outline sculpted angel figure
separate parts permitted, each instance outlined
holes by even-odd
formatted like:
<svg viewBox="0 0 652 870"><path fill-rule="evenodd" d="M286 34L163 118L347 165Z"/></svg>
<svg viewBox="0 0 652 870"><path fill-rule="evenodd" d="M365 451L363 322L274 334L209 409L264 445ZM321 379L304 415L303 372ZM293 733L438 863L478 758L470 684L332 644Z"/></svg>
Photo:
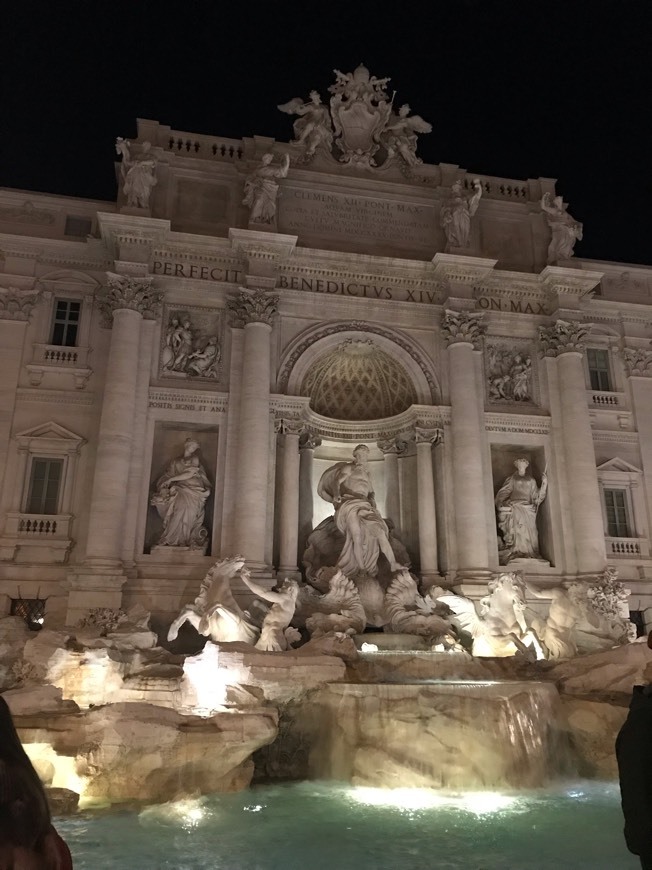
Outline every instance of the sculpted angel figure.
<svg viewBox="0 0 652 870"><path fill-rule="evenodd" d="M514 462L517 471L505 479L494 500L498 515L498 525L502 535L503 545L499 553L500 563L505 564L515 558L531 558L540 559L538 536L536 521L538 509L546 497L548 484L546 472L542 474L541 487L538 486L533 476L528 470L530 463L525 457L519 457Z"/></svg>
<svg viewBox="0 0 652 870"><path fill-rule="evenodd" d="M276 106L279 110L287 114L295 114L300 116L293 124L295 138L291 144L303 146L305 158L312 158L319 147L323 145L330 151L333 139L330 114L328 108L322 104L321 98L318 92L314 90L310 92L310 98L307 103L298 98L294 98L287 103Z"/></svg>
<svg viewBox="0 0 652 870"><path fill-rule="evenodd" d="M573 219L568 212L561 196L556 196L552 202L550 193L544 193L541 202L541 207L546 216L547 223L551 230L552 236L548 251L548 263L553 263L563 260L569 259L573 256L575 242L583 238L583 224Z"/></svg>
<svg viewBox="0 0 652 870"><path fill-rule="evenodd" d="M270 152L263 155L260 166L249 175L245 182L245 195L242 202L250 208L249 223L255 223L272 224L275 219L279 186L277 179L286 177L288 173L290 162L288 154L284 155L280 166L272 166L273 154Z"/></svg>
<svg viewBox="0 0 652 870"><path fill-rule="evenodd" d="M153 187L158 183L155 174L157 162L151 153L151 143L147 141L143 142L140 155L137 160L132 160L128 141L119 136L116 140L116 152L122 156L121 173L123 181L123 191L127 199L127 206L149 209L149 200Z"/></svg>
<svg viewBox="0 0 652 870"><path fill-rule="evenodd" d="M390 118L390 122L382 134L382 138L388 153L388 158L399 154L408 166L415 166L423 161L416 156L417 140L417 133L428 133L432 131L432 125L417 115L410 116L411 110L409 104L405 104L398 109L398 114L393 114Z"/></svg>
<svg viewBox="0 0 652 870"><path fill-rule="evenodd" d="M441 225L444 230L447 240L447 248L465 248L469 246L471 225L471 220L477 211L482 194L482 186L478 178L473 180L474 192L469 196L465 195L462 182L458 180L452 186L449 200L442 205L440 215Z"/></svg>
<svg viewBox="0 0 652 870"><path fill-rule="evenodd" d="M167 636L168 642L177 638L180 627L186 622L190 622L201 635L208 637L214 642L242 642L254 644L258 638L259 630L251 621L248 614L243 611L237 603L233 595L231 584L234 578L241 577L245 567L244 557L238 555L220 560L209 570L201 584L199 594L193 603L185 606L171 625Z"/></svg>
<svg viewBox="0 0 652 870"><path fill-rule="evenodd" d="M156 483L156 490L150 501L157 510L163 522L163 532L158 542L158 546L188 547L192 549L205 549L209 531L204 526L205 503L211 492L211 486L207 475L197 456L200 446L194 438L190 437L185 440L183 456L171 461L166 470Z"/></svg>
<svg viewBox="0 0 652 870"><path fill-rule="evenodd" d="M300 638L297 631L289 628L294 613L299 592L299 586L296 581L286 578L277 590L267 590L252 580L246 568L241 573L241 578L253 593L272 604L271 608L264 618L259 639L255 648L266 651L284 651L290 648L291 643Z"/></svg>

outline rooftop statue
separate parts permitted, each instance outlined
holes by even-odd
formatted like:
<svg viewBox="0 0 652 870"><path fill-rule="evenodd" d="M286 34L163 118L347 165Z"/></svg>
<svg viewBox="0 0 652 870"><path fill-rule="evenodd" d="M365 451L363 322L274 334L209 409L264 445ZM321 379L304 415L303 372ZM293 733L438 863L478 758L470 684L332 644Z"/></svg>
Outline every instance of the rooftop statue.
<svg viewBox="0 0 652 870"><path fill-rule="evenodd" d="M447 250L454 248L468 248L470 242L471 220L477 211L482 194L482 185L477 177L473 182L474 192L470 195L466 195L461 181L455 181L451 188L449 199L442 204L440 215L441 224L447 239Z"/></svg>
<svg viewBox="0 0 652 870"><path fill-rule="evenodd" d="M410 115L411 108L407 103L399 108L398 114L392 114L388 125L382 135L382 141L387 151L388 158L399 155L410 168L423 162L416 156L417 140L417 133L428 133L432 131L432 125L424 120L418 115Z"/></svg>
<svg viewBox="0 0 652 870"><path fill-rule="evenodd" d="M121 173L123 184L123 191L127 199L127 206L147 209L153 187L157 184L156 173L157 162L151 153L151 143L147 141L142 143L140 155L136 160L131 158L129 141L119 136L116 140L116 153L122 156Z"/></svg>
<svg viewBox="0 0 652 870"><path fill-rule="evenodd" d="M551 201L550 193L544 193L541 202L541 207L552 233L552 237L548 250L548 263L552 264L569 259L573 256L575 242L583 238L583 224L577 221L569 214L561 196L557 196Z"/></svg>
<svg viewBox="0 0 652 870"><path fill-rule="evenodd" d="M417 134L431 132L431 125L417 115L410 115L410 107L406 104L396 112L392 111L394 96L389 97L386 87L390 79L374 77L362 63L351 74L335 70L336 82L328 88L331 95L328 107L322 103L321 97L316 91L312 91L308 102L295 98L277 107L283 112L300 116L294 124L295 139L291 144L301 149L301 161L308 162L322 149L341 163L366 169L375 169L395 161L409 169L421 162L416 156Z"/></svg>
<svg viewBox="0 0 652 870"><path fill-rule="evenodd" d="M278 109L287 114L295 114L300 116L293 124L295 140L290 144L300 146L303 150L303 158L306 163L314 156L318 148L322 146L330 151L333 140L333 134L329 110L322 102L319 93L314 90L310 92L310 99L306 103L299 98L295 98L284 104L278 105Z"/></svg>
<svg viewBox="0 0 652 870"><path fill-rule="evenodd" d="M270 152L263 155L260 166L255 169L245 180L245 195L242 202L250 208L249 224L273 224L276 216L278 190L279 188L278 179L287 177L290 163L288 154L284 154L280 166L273 166L272 163L274 155Z"/></svg>

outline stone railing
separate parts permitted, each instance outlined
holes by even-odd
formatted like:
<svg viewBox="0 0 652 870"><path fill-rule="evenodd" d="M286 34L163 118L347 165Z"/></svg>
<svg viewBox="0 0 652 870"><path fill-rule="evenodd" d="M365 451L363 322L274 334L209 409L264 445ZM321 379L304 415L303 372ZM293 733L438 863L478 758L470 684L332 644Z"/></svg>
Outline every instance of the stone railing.
<svg viewBox="0 0 652 870"><path fill-rule="evenodd" d="M635 558L649 558L649 543L648 539L640 538L627 538L605 537L608 558L614 557Z"/></svg>
<svg viewBox="0 0 652 870"><path fill-rule="evenodd" d="M8 513L5 531L5 536L15 536L19 538L25 538L45 540L68 540L70 536L70 528L72 519L71 515L16 513Z"/></svg>
<svg viewBox="0 0 652 870"><path fill-rule="evenodd" d="M67 347L45 344L34 344L34 352L33 363L43 365L69 367L78 367L83 368L87 366L87 362L89 351L89 347Z"/></svg>
<svg viewBox="0 0 652 870"><path fill-rule="evenodd" d="M245 151L243 141L219 137L213 137L177 131L161 128L159 136L160 140L157 144L169 151L196 158L214 160L223 160L233 162L237 162L243 159Z"/></svg>
<svg viewBox="0 0 652 870"><path fill-rule="evenodd" d="M482 186L483 196L490 198L504 199L525 202L539 199L541 193L532 191L527 181L508 179L479 175L470 173L464 177L463 182L464 189L470 193L473 191L473 179L478 178Z"/></svg>
<svg viewBox="0 0 652 870"><path fill-rule="evenodd" d="M623 393L618 393L610 391L590 391L589 394L590 397L589 404L595 407L603 407L608 408L623 407L625 394Z"/></svg>

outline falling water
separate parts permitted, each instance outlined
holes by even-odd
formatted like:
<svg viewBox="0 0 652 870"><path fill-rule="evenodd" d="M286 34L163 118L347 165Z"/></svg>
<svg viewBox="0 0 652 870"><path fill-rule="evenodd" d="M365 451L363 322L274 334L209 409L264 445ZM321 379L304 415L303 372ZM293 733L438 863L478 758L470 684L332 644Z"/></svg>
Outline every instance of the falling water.
<svg viewBox="0 0 652 870"><path fill-rule="evenodd" d="M300 704L286 710L279 740L267 755L266 776L285 779L331 779L372 787L479 789L538 787L570 772L570 751L558 694L553 684L520 681L453 681L423 680L416 682L386 683L341 683L324 686Z"/></svg>

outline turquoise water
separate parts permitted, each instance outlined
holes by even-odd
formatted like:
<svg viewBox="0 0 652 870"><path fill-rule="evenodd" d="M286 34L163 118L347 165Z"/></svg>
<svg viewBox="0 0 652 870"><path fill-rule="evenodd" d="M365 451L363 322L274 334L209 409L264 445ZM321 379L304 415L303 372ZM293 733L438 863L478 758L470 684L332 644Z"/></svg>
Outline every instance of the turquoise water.
<svg viewBox="0 0 652 870"><path fill-rule="evenodd" d="M622 837L622 822L617 784L580 782L549 790L509 795L478 793L446 797L437 792L419 791L392 792L321 783L306 783L255 788L250 791L191 800L134 813L85 816L59 821L56 825L70 845L77 870L273 870L461 870L633 870L641 865L626 851Z"/></svg>

